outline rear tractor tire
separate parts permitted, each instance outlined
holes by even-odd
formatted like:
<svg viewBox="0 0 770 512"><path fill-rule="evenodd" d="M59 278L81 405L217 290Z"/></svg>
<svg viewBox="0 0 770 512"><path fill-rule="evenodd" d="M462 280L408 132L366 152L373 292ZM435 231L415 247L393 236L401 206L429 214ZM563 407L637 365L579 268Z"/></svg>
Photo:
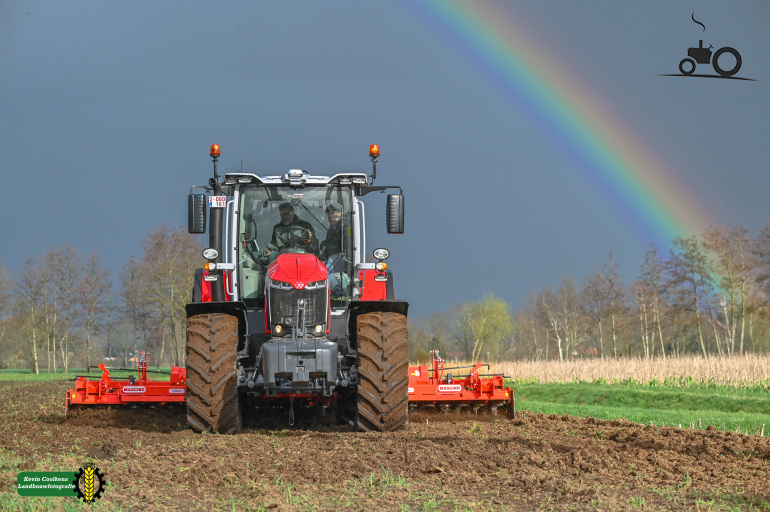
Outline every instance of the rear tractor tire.
<svg viewBox="0 0 770 512"><path fill-rule="evenodd" d="M357 337L359 364L358 371L359 375L356 425L360 431L385 432L406 429L408 425L408 363L407 320L404 314L390 312L376 312L360 315L357 319Z"/></svg>
<svg viewBox="0 0 770 512"><path fill-rule="evenodd" d="M196 432L216 432L222 434L237 433L241 431L242 423L238 398L236 362L237 363L238 320L235 316L219 313L194 315L188 318L186 352L187 384L186 400L188 425Z"/></svg>

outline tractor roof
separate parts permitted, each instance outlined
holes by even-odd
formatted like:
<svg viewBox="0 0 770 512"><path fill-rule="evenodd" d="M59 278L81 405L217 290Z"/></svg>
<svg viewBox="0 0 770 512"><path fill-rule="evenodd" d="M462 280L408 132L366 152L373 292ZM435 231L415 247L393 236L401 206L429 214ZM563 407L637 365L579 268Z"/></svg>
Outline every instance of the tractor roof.
<svg viewBox="0 0 770 512"><path fill-rule="evenodd" d="M246 184L251 183L255 184L272 185L288 185L292 186L338 184L344 185L349 184L358 184L365 185L367 182L367 175L363 173L344 173L336 174L330 177L326 176L310 176L307 171L294 169L282 175L268 176L261 176L251 173L228 173L224 175L223 185Z"/></svg>

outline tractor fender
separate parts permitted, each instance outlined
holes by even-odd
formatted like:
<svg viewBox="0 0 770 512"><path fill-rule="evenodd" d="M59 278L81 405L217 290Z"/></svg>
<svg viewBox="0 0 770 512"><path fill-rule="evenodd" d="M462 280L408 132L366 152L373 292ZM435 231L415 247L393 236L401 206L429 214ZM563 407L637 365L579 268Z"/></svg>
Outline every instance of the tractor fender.
<svg viewBox="0 0 770 512"><path fill-rule="evenodd" d="M409 303L402 300L383 300L379 301L351 301L349 305L350 317L354 317L362 314L374 312L395 312L406 316L408 311Z"/></svg>
<svg viewBox="0 0 770 512"><path fill-rule="evenodd" d="M206 277L211 273L202 268L195 269L192 296L192 302L212 302L212 291L211 282L206 280ZM229 270L222 273L222 279L224 279L224 283L225 293L224 297L225 301L229 301L233 299L228 290L231 285L230 283L231 275Z"/></svg>
<svg viewBox="0 0 770 512"><path fill-rule="evenodd" d="M362 285L361 293L360 301L374 301L395 300L395 291L393 273L389 269L384 271L370 270L360 270L359 279Z"/></svg>

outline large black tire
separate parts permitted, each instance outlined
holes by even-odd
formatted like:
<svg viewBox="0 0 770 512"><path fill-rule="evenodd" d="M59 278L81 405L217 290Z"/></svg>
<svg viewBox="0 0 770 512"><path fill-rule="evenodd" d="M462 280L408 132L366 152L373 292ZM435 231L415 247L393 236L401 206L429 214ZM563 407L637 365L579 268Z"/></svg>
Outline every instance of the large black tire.
<svg viewBox="0 0 770 512"><path fill-rule="evenodd" d="M242 423L238 399L236 363L237 358L238 320L235 316L216 313L195 315L187 319L186 365L187 371L187 386L186 401L188 426L199 433L205 431L226 434L241 432Z"/></svg>
<svg viewBox="0 0 770 512"><path fill-rule="evenodd" d="M408 353L406 316L398 313L386 312L377 312L360 315L357 319L357 347L359 359L359 374L357 412L357 429L364 431L385 432L406 429L408 425Z"/></svg>

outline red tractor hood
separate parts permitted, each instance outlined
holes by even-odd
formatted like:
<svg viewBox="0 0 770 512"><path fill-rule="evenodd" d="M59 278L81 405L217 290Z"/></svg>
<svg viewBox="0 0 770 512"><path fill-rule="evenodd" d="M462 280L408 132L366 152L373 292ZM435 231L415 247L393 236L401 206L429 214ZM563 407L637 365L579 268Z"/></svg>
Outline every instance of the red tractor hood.
<svg viewBox="0 0 770 512"><path fill-rule="evenodd" d="M317 257L312 254L306 253L289 253L279 255L277 259L268 266L268 275L270 279L291 284L296 289L302 289L309 283L326 280L328 277L328 271L326 267Z"/></svg>

